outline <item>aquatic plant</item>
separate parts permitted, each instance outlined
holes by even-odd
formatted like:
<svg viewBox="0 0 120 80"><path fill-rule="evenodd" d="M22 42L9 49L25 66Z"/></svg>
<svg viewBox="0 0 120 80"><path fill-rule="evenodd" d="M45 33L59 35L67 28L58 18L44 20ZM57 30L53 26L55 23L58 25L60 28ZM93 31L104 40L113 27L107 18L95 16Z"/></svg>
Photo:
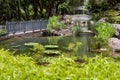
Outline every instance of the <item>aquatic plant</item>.
<svg viewBox="0 0 120 80"><path fill-rule="evenodd" d="M78 35L81 34L79 33L83 31L82 30L80 24L77 23L76 25L72 27L72 31L74 35Z"/></svg>
<svg viewBox="0 0 120 80"><path fill-rule="evenodd" d="M58 44L58 39L59 41L60 37L52 36L54 37L49 37L47 38L49 43L49 44L53 45L56 44L54 45Z"/></svg>
<svg viewBox="0 0 120 80"><path fill-rule="evenodd" d="M72 53L77 53L77 52L81 46L83 44L80 42L76 42L74 43L69 43L68 48L68 50L74 52Z"/></svg>
<svg viewBox="0 0 120 80"><path fill-rule="evenodd" d="M47 49L58 49L59 46L57 45L45 45L44 47Z"/></svg>
<svg viewBox="0 0 120 80"><path fill-rule="evenodd" d="M37 45L33 45L33 48L31 50L35 52L40 54L44 53L45 49L43 45L41 44Z"/></svg>
<svg viewBox="0 0 120 80"><path fill-rule="evenodd" d="M39 45L39 43L31 42L23 44L26 46L30 46Z"/></svg>
<svg viewBox="0 0 120 80"><path fill-rule="evenodd" d="M45 50L44 46L41 44L33 42L28 42L30 43L26 43L23 45L31 47L30 50L36 52L34 53L39 53L40 54L41 53L42 54Z"/></svg>

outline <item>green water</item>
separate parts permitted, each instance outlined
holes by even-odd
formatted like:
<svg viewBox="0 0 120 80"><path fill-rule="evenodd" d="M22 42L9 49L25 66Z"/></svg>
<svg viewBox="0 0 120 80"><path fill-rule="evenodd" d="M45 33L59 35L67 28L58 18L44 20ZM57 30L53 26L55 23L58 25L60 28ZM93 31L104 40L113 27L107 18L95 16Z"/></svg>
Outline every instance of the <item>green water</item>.
<svg viewBox="0 0 120 80"><path fill-rule="evenodd" d="M91 53L90 51L94 46L94 41L93 36L87 35L82 35L75 37L76 36L63 37L65 36L59 37L61 36L57 37L37 37L21 38L17 37L15 38L0 42L0 48L3 48L8 49L13 52L14 50L16 54L21 53L21 54L28 53L30 52L29 48L25 46L24 47L24 43L32 42L36 42L41 44L44 45L53 44L57 44L59 46L59 50L63 53L70 54L70 55L85 56L83 55L88 56L93 56L97 55L95 53ZM72 50L68 49L72 44L72 49L70 49ZM77 44L82 43L79 45Z"/></svg>

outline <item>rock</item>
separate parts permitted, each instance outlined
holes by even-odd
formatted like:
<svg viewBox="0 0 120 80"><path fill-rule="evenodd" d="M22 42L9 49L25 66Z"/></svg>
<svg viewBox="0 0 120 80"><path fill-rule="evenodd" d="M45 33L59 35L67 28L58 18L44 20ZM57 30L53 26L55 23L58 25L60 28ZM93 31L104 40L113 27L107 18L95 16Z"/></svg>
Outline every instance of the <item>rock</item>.
<svg viewBox="0 0 120 80"><path fill-rule="evenodd" d="M116 30L115 35L118 37L120 37L120 24L112 24L113 26Z"/></svg>
<svg viewBox="0 0 120 80"><path fill-rule="evenodd" d="M90 21L90 25L94 25L96 23L94 21Z"/></svg>
<svg viewBox="0 0 120 80"><path fill-rule="evenodd" d="M108 22L108 18L106 17L104 17L99 20L97 21L100 22Z"/></svg>
<svg viewBox="0 0 120 80"><path fill-rule="evenodd" d="M120 51L120 40L117 38L110 38L109 41L109 46L112 47L113 51Z"/></svg>
<svg viewBox="0 0 120 80"><path fill-rule="evenodd" d="M116 53L118 54L114 53L110 54L110 56L114 58L119 58L120 56L120 54Z"/></svg>
<svg viewBox="0 0 120 80"><path fill-rule="evenodd" d="M72 35L72 31L69 29L63 29L59 30L57 32L57 30L53 32L52 33L59 36L71 36Z"/></svg>

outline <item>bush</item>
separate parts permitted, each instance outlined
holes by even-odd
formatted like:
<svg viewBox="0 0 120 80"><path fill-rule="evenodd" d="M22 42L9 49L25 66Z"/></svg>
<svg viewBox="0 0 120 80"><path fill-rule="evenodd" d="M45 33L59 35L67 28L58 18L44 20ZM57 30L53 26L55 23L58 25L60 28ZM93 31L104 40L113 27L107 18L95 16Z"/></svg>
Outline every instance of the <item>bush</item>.
<svg viewBox="0 0 120 80"><path fill-rule="evenodd" d="M0 30L0 36L3 36L7 34L7 31L5 30Z"/></svg>
<svg viewBox="0 0 120 80"><path fill-rule="evenodd" d="M116 23L120 24L120 16L116 16L114 17L110 17L110 19L109 19L111 23Z"/></svg>
<svg viewBox="0 0 120 80"><path fill-rule="evenodd" d="M120 78L120 75L117 74L120 74L120 61L118 60L113 59L109 57L95 56L97 57L89 58L85 57L84 60L86 61L83 63L75 63L74 59L76 59L77 58L73 58L62 56L55 58L50 58L46 60L50 62L50 64L48 66L36 65L32 58L25 56L15 56L11 55L8 51L0 50L0 70L1 75L0 76L0 80L35 80L67 80L65 79L74 80L84 80L88 79L107 80L116 80Z"/></svg>
<svg viewBox="0 0 120 80"><path fill-rule="evenodd" d="M94 26L96 29L96 34L95 38L97 42L97 44L99 45L99 49L101 47L107 47L108 43L108 39L113 36L115 32L115 28L109 23L98 23Z"/></svg>
<svg viewBox="0 0 120 80"><path fill-rule="evenodd" d="M67 80L65 79L74 80L82 80L86 79L107 80L116 80L120 78L120 75L117 74L120 74L120 60L113 59L109 57L95 56L97 57L89 58L85 57L84 60L86 61L83 63L75 63L74 59L77 59L75 58L69 58L62 55L62 56L55 58L50 58L46 60L50 62L50 64L48 66L36 65L32 58L25 56L13 56L10 52L2 50L0 50L0 70L1 75L0 76L0 80L35 80Z"/></svg>
<svg viewBox="0 0 120 80"><path fill-rule="evenodd" d="M61 18L57 16L53 16L49 18L49 22L47 26L48 31L49 30L54 29L58 30L62 28L65 28L65 24L60 22L59 19Z"/></svg>

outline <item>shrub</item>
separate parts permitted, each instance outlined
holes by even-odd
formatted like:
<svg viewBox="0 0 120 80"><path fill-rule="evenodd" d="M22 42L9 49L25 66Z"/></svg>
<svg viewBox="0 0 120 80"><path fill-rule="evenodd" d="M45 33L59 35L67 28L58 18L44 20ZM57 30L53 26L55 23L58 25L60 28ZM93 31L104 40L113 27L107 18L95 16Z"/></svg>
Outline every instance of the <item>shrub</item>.
<svg viewBox="0 0 120 80"><path fill-rule="evenodd" d="M49 22L47 26L48 31L49 30L54 29L58 30L62 28L65 28L65 24L60 22L59 19L61 17L55 16L53 16L49 18Z"/></svg>
<svg viewBox="0 0 120 80"><path fill-rule="evenodd" d="M109 23L98 23L94 26L96 29L96 34L95 38L97 42L97 44L101 47L106 47L108 44L108 39L113 36L115 32L115 28Z"/></svg>
<svg viewBox="0 0 120 80"><path fill-rule="evenodd" d="M49 27L47 28L58 29L59 29L59 24L58 20L59 22L59 17L55 16L49 18L49 22L47 26Z"/></svg>
<svg viewBox="0 0 120 80"><path fill-rule="evenodd" d="M46 60L50 62L51 63L47 66L36 65L32 58L25 56L15 56L11 55L11 53L7 51L1 50L0 51L0 71L1 75L0 76L0 80L88 80L86 79L95 80L119 80L120 76L120 75L117 74L120 74L120 60L118 60L108 57L97 56L92 58L88 58L86 57L84 58L86 62L84 63L75 63L73 58L69 57L69 58L62 55L62 56L55 58L53 58L53 57Z"/></svg>
<svg viewBox="0 0 120 80"><path fill-rule="evenodd" d="M111 23L116 23L120 24L120 16L116 16L114 17L110 17L110 19L109 19Z"/></svg>
<svg viewBox="0 0 120 80"><path fill-rule="evenodd" d="M0 36L3 36L7 34L7 31L2 29L1 31L0 29Z"/></svg>

